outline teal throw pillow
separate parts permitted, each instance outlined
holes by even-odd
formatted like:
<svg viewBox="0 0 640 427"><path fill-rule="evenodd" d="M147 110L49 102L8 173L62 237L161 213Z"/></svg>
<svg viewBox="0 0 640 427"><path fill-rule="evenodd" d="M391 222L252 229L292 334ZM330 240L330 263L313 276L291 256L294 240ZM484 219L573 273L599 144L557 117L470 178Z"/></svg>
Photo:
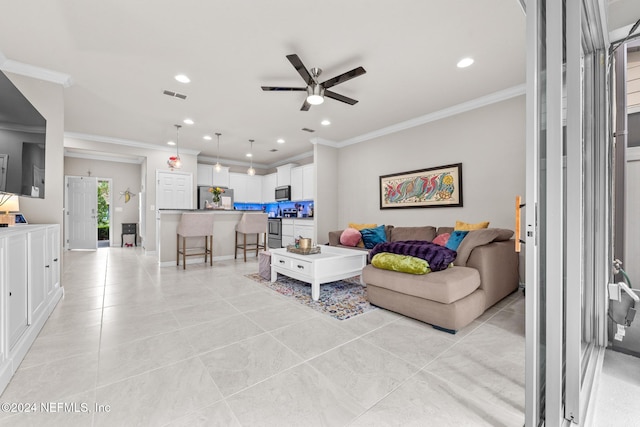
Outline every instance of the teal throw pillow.
<svg viewBox="0 0 640 427"><path fill-rule="evenodd" d="M363 229L359 231L361 232L365 248L372 249L375 245L379 243L383 243L387 241L386 237L385 228L384 224L374 228Z"/></svg>
<svg viewBox="0 0 640 427"><path fill-rule="evenodd" d="M445 246L447 248L452 250L457 251L458 248L462 241L468 233L470 231L463 231L457 230L452 233L451 234Z"/></svg>

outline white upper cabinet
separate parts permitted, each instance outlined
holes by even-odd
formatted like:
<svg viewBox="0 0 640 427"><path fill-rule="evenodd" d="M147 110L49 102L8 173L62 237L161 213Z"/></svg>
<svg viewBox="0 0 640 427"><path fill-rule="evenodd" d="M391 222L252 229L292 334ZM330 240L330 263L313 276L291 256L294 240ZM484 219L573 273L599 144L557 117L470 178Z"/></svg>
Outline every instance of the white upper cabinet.
<svg viewBox="0 0 640 427"><path fill-rule="evenodd" d="M315 168L314 164L308 164L303 166L297 167L291 169L291 199L295 201L308 200L313 200L315 197Z"/></svg>
<svg viewBox="0 0 640 427"><path fill-rule="evenodd" d="M217 172L214 166L213 171L212 185L231 188L230 185L230 178L229 167L221 167L220 172Z"/></svg>
<svg viewBox="0 0 640 427"><path fill-rule="evenodd" d="M234 203L262 203L262 176L256 175L252 176L241 173L229 173L230 181L228 187L234 190Z"/></svg>
<svg viewBox="0 0 640 427"><path fill-rule="evenodd" d="M291 174L292 168L296 166L295 164L285 164L277 167L277 186L292 185L291 180Z"/></svg>
<svg viewBox="0 0 640 427"><path fill-rule="evenodd" d="M262 177L262 203L270 203L275 202L275 189L277 186L277 173L272 173Z"/></svg>
<svg viewBox="0 0 640 427"><path fill-rule="evenodd" d="M214 185L224 187L230 187L230 182L229 167L222 167L220 172L216 172L213 165L203 164L197 164L197 185L202 186L209 186Z"/></svg>
<svg viewBox="0 0 640 427"><path fill-rule="evenodd" d="M251 176L247 174L247 183L246 185L248 202L253 203L262 203L262 190L263 176L255 175Z"/></svg>
<svg viewBox="0 0 640 427"><path fill-rule="evenodd" d="M206 164L197 164L197 185L201 186L210 185L212 184L213 176L213 166Z"/></svg>

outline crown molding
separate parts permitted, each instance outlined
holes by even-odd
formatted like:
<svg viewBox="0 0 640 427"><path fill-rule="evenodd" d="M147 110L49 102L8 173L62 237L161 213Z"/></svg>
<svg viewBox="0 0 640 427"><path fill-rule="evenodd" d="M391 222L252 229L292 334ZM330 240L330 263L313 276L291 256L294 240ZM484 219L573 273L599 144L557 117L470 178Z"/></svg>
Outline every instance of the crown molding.
<svg viewBox="0 0 640 427"><path fill-rule="evenodd" d="M148 150L152 150L168 152L176 152L175 148L168 147L135 141L118 138L96 135L72 132L65 132L63 137L97 142L113 144ZM197 155L201 152L199 150L185 149L180 149L180 153L198 156Z"/></svg>
<svg viewBox="0 0 640 427"><path fill-rule="evenodd" d="M323 145L328 146L334 148L339 148L341 145L337 142L317 137L311 139L311 143L315 145Z"/></svg>
<svg viewBox="0 0 640 427"><path fill-rule="evenodd" d="M299 160L305 159L309 157L313 157L313 151L309 151L304 153L281 160L270 164L259 164L254 162L253 165L254 168L265 169L270 169ZM220 161L223 166L231 165L240 166L250 166L250 162L246 162L230 160L226 160L221 158ZM211 164L215 164L217 158L206 156L198 156L198 161L203 160L207 162L211 162Z"/></svg>
<svg viewBox="0 0 640 427"><path fill-rule="evenodd" d="M504 90L447 108L422 116L402 122L342 141L338 146L343 147L355 144L422 125L466 112L510 99L519 96L525 95L526 91L526 85L522 84Z"/></svg>
<svg viewBox="0 0 640 427"><path fill-rule="evenodd" d="M78 158L83 159L105 161L109 161L113 162L135 164L142 164L145 158L138 156L132 156L130 157L113 155L112 153L92 152L87 151L83 150L75 150L64 148L64 157Z"/></svg>
<svg viewBox="0 0 640 427"><path fill-rule="evenodd" d="M66 88L73 85L73 79L68 74L32 65L9 59L0 51L0 70L37 79L59 84Z"/></svg>
<svg viewBox="0 0 640 427"><path fill-rule="evenodd" d="M10 123L0 123L0 130L12 131L19 132L39 134L46 134L46 127L38 126L28 126L20 124Z"/></svg>

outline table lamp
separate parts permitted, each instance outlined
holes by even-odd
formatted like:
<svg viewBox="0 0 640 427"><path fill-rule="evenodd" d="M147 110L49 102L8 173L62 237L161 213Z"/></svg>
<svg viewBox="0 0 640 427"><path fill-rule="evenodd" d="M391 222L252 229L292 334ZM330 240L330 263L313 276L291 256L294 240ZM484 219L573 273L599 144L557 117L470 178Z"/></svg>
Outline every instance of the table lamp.
<svg viewBox="0 0 640 427"><path fill-rule="evenodd" d="M16 195L12 195L7 198L3 197L0 201L5 200L0 207L0 212L5 212L0 215L0 226L11 226L15 225L15 214L11 214L10 212L19 212L19 197Z"/></svg>

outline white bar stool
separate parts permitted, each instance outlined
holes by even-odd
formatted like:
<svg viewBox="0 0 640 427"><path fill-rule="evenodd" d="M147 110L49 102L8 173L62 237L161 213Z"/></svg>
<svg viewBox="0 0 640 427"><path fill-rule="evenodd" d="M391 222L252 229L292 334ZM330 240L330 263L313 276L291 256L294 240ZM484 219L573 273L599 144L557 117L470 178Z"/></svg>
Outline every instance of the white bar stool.
<svg viewBox="0 0 640 427"><path fill-rule="evenodd" d="M242 248L244 256L244 262L246 262L246 257L247 249L251 250L255 249L257 258L259 249L266 250L267 244L267 235L268 215L265 213L244 213L236 226L235 239L234 259L237 259L237 250ZM247 234L256 234L256 243L247 243ZM238 234L242 234L243 238L243 242L239 245L238 240ZM260 244L260 234L263 234L263 244Z"/></svg>
<svg viewBox="0 0 640 427"><path fill-rule="evenodd" d="M180 265L180 254L182 257L183 269L186 269L186 257L191 256L199 256L204 255L204 262L207 263L207 257L209 257L210 266L212 263L213 231L214 215L210 213L183 213L177 228L177 240L176 265ZM204 247L186 247L187 239L194 237L204 237L205 240ZM182 248L180 244L182 240Z"/></svg>

